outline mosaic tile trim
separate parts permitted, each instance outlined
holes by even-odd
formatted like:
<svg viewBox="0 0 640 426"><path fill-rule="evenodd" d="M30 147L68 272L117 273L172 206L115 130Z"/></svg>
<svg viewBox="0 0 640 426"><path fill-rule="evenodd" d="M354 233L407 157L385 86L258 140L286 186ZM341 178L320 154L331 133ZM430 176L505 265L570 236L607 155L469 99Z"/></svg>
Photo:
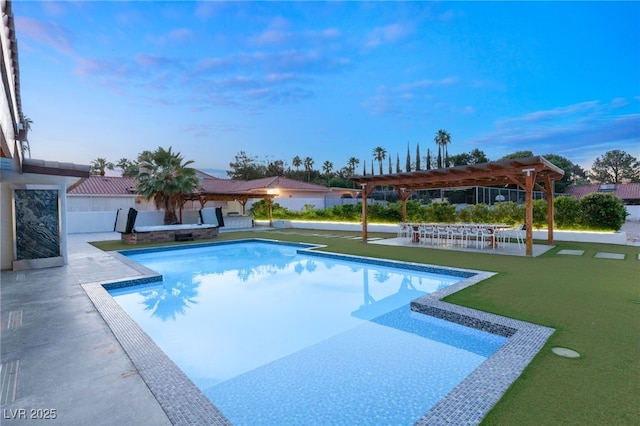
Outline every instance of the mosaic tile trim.
<svg viewBox="0 0 640 426"><path fill-rule="evenodd" d="M369 264L390 267L397 267L416 271L442 274L464 278L468 278L476 275L477 271L473 271L461 269L407 262L356 256L325 252L313 250L304 249L297 251L306 255L328 258L338 259L352 261Z"/></svg>
<svg viewBox="0 0 640 426"><path fill-rule="evenodd" d="M82 284L85 291L112 331L169 418L173 425L232 425L226 418L155 343L122 309L101 284Z"/></svg>
<svg viewBox="0 0 640 426"><path fill-rule="evenodd" d="M255 238L251 238L247 239L243 239L226 241L213 242L197 243L157 247L121 250L113 252L109 252L113 255L119 255L126 259L127 259L126 254L139 254L157 252L176 250L190 249L202 247L236 244L244 242L266 242L274 244L299 247L301 246L310 248L313 247L317 247L317 245L313 244L293 242L286 242L275 240Z"/></svg>
<svg viewBox="0 0 640 426"><path fill-rule="evenodd" d="M463 319L462 324L473 327L481 324L485 327L489 327L488 331L494 330L503 336L505 331L510 334L509 339L501 348L484 362L470 375L414 424L419 426L436 425L448 425L479 424L489 411L494 406L540 350L555 330L551 328L536 325L443 302L432 295L427 295L413 301L411 305L413 311L445 313L448 320Z"/></svg>

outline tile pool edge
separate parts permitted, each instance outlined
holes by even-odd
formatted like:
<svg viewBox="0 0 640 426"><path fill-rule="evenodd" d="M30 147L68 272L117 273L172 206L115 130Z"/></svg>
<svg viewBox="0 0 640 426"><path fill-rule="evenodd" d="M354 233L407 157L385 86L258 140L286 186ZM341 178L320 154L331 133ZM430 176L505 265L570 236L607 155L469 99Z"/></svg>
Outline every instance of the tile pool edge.
<svg viewBox="0 0 640 426"><path fill-rule="evenodd" d="M439 300L497 274L491 272L334 253L318 251L319 245L303 244L306 248L299 249L306 254L363 261L370 264L409 266L413 269L444 272L467 278L444 289L412 301L410 307L414 311L507 337L507 342L418 420L415 425L460 424L478 424L501 398L508 388L519 376L555 330L540 326L443 302ZM115 336L171 421L175 425L190 424L231 425L224 415L118 304L106 290L158 281L163 278L160 274L134 262L118 252L109 252L112 256L138 271L142 276L126 280L81 284L84 290ZM249 239L244 241L279 242L275 240ZM292 241L283 244L299 245ZM228 242L201 244L203 245L227 243Z"/></svg>
<svg viewBox="0 0 640 426"><path fill-rule="evenodd" d="M99 282L97 283L82 284L82 287L125 351L173 425L191 425L195 424L218 425L232 425L227 419L186 375L139 326L120 306L104 287L113 282ZM126 280L127 285L133 285L145 283L145 278Z"/></svg>
<svg viewBox="0 0 640 426"><path fill-rule="evenodd" d="M479 424L538 353L555 330L550 328L440 301L441 296L427 295L411 302L411 310L507 337L507 342L495 353L486 360L415 423L421 426L447 424Z"/></svg>

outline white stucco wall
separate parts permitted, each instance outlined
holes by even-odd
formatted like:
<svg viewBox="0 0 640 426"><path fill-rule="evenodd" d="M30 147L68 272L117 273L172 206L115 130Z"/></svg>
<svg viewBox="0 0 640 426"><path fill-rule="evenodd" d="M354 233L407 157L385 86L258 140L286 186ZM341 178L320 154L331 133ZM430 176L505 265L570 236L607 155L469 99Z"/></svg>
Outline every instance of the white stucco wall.
<svg viewBox="0 0 640 426"><path fill-rule="evenodd" d="M626 220L631 221L640 221L640 205L626 205L625 207L627 211L629 214L626 218Z"/></svg>

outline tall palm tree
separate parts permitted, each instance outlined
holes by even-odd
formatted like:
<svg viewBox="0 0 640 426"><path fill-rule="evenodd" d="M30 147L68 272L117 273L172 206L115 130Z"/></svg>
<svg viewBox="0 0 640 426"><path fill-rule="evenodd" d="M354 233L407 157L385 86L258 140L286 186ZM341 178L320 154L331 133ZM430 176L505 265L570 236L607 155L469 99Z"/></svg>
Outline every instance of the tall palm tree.
<svg viewBox="0 0 640 426"><path fill-rule="evenodd" d="M438 168L443 168L443 156L444 156L447 168L449 164L448 155L448 150L447 146L451 143L451 136L446 130L440 129L437 133L434 139L435 142L438 146Z"/></svg>
<svg viewBox="0 0 640 426"><path fill-rule="evenodd" d="M136 191L147 200L153 200L157 209L164 209L164 225L179 223L175 210L180 204L183 194L191 194L199 185L199 181L196 175L195 169L188 167L193 161L185 161L180 153L173 153L171 146L167 151L160 146L156 151L143 153L139 157L139 170L136 178L138 182Z"/></svg>
<svg viewBox="0 0 640 426"><path fill-rule="evenodd" d="M374 160L379 162L379 167L380 175L384 174L383 173L383 169L382 162L386 157L387 151L383 148L379 146L373 149L373 156Z"/></svg>
<svg viewBox="0 0 640 426"><path fill-rule="evenodd" d="M330 175L333 170L333 163L327 160L323 164L323 171L327 177L327 185L329 188L330 184Z"/></svg>
<svg viewBox="0 0 640 426"><path fill-rule="evenodd" d="M359 159L358 159L355 157L350 157L347 163L348 165L349 172L350 176L353 176L355 173L356 168L359 163Z"/></svg>
<svg viewBox="0 0 640 426"><path fill-rule="evenodd" d="M104 158L98 157L92 161L91 166L91 174L96 175L105 176L107 170L114 170L114 166L113 163L109 162Z"/></svg>
<svg viewBox="0 0 640 426"><path fill-rule="evenodd" d="M310 173L312 170L314 164L314 160L310 157L306 157L303 162L303 163L305 170L307 173L308 182L310 182Z"/></svg>
<svg viewBox="0 0 640 426"><path fill-rule="evenodd" d="M129 159L125 158L121 158L116 164L115 162L115 167L116 167L120 168L122 172L122 176L126 176L130 175L128 174L133 164Z"/></svg>
<svg viewBox="0 0 640 426"><path fill-rule="evenodd" d="M296 168L296 172L299 172L299 168L302 164L302 161L300 157L296 155L292 160L292 165Z"/></svg>

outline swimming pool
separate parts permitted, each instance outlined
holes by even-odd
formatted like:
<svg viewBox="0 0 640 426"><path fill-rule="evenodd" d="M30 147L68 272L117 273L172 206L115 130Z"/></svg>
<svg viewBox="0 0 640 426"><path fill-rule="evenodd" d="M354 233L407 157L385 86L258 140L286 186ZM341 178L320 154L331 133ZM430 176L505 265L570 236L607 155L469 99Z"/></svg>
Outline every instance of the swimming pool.
<svg viewBox="0 0 640 426"><path fill-rule="evenodd" d="M361 263L341 257L299 252L299 246L259 242L245 242L233 244L218 244L202 248L164 251L133 251L128 257L164 275L164 282L110 290L111 295L234 424L409 424L417 420L505 343L506 338L410 311L408 302L423 295L443 289L474 274L454 272L413 265L399 269L396 263L365 259ZM204 257L196 260L196 252Z"/></svg>

